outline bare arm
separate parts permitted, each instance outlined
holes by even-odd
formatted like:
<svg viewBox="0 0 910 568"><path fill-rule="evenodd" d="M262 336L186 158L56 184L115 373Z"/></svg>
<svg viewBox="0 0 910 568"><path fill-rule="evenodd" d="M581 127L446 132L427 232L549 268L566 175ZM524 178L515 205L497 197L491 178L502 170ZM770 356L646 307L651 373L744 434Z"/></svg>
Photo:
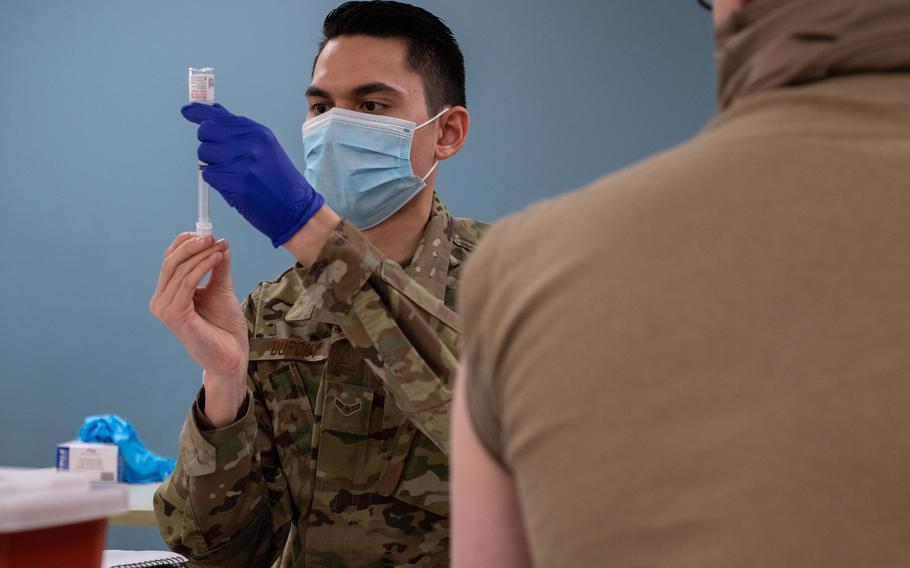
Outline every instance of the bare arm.
<svg viewBox="0 0 910 568"><path fill-rule="evenodd" d="M476 436L465 401L465 383L468 379L463 365L456 380L456 395L453 412L451 469L452 481L453 568L481 568L493 566L500 568L524 568L532 565L523 527L519 501L514 482L510 474L491 458Z"/></svg>

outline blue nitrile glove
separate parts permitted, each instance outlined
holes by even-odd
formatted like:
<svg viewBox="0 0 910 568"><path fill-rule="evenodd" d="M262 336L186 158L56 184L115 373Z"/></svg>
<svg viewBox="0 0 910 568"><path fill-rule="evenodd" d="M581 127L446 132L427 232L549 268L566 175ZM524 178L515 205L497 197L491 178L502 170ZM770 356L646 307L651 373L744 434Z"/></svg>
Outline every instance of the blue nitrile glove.
<svg viewBox="0 0 910 568"><path fill-rule="evenodd" d="M287 242L324 205L324 198L313 189L293 164L271 131L266 127L246 117L234 115L219 104L192 103L182 107L181 112L187 120L199 124L198 137L201 143L198 150L198 159L207 164L203 171L204 180L220 193L230 206L234 208L257 229L268 237L276 248Z"/></svg>
<svg viewBox="0 0 910 568"><path fill-rule="evenodd" d="M162 481L173 472L176 464L175 460L160 456L145 448L140 441L134 428L129 422L115 414L109 414L87 417L78 434L79 439L84 442L103 443L112 443L117 445L124 460L124 464L122 480L127 483L144 483Z"/></svg>

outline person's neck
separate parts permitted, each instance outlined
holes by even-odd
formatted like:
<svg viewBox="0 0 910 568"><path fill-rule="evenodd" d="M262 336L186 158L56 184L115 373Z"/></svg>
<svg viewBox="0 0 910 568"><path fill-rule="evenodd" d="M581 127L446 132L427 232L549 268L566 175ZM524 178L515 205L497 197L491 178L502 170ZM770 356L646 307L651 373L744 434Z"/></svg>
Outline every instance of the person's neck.
<svg viewBox="0 0 910 568"><path fill-rule="evenodd" d="M717 28L718 107L723 111L740 100L785 87L802 86L843 76L910 72L910 38L907 33L910 20L906 0L878 0L874 2L858 2L854 0L749 0L743 7L732 12L724 23ZM730 5L736 4L737 0L725 0Z"/></svg>
<svg viewBox="0 0 910 568"><path fill-rule="evenodd" d="M428 185L402 208L385 221L375 227L361 231L371 243L386 257L400 264L404 264L411 261L415 253L428 221L432 209L434 190L433 185Z"/></svg>

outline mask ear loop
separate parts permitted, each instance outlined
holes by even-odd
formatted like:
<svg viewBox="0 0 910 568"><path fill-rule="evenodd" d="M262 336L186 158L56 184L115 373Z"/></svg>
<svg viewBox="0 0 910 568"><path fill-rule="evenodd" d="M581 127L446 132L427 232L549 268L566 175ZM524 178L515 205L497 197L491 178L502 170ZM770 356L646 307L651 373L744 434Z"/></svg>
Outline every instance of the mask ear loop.
<svg viewBox="0 0 910 568"><path fill-rule="evenodd" d="M421 124L415 127L415 131L428 125L435 121L440 117L446 112L452 108L447 106L433 117ZM439 160L434 160L434 164L430 169L425 176L421 177L422 181L426 182L427 178L433 173L439 164Z"/></svg>
<svg viewBox="0 0 910 568"><path fill-rule="evenodd" d="M436 115L423 123L415 127L415 131L435 121L440 117L446 112L452 108L450 107L446 107Z"/></svg>
<svg viewBox="0 0 910 568"><path fill-rule="evenodd" d="M433 165L430 169L425 176L421 177L422 181L426 182L427 178L430 177L439 164L439 160L435 160Z"/></svg>

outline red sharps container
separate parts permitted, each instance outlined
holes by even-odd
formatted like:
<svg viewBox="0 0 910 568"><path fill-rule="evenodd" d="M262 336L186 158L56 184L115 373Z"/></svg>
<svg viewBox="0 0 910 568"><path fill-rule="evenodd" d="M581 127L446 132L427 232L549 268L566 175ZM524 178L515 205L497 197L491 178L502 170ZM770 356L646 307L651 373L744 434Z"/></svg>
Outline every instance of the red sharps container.
<svg viewBox="0 0 910 568"><path fill-rule="evenodd" d="M0 468L0 568L99 568L105 546L107 521L109 517L125 512L129 503L125 488L112 485L91 485L88 475L78 472L59 472L54 469L34 469Z"/></svg>

